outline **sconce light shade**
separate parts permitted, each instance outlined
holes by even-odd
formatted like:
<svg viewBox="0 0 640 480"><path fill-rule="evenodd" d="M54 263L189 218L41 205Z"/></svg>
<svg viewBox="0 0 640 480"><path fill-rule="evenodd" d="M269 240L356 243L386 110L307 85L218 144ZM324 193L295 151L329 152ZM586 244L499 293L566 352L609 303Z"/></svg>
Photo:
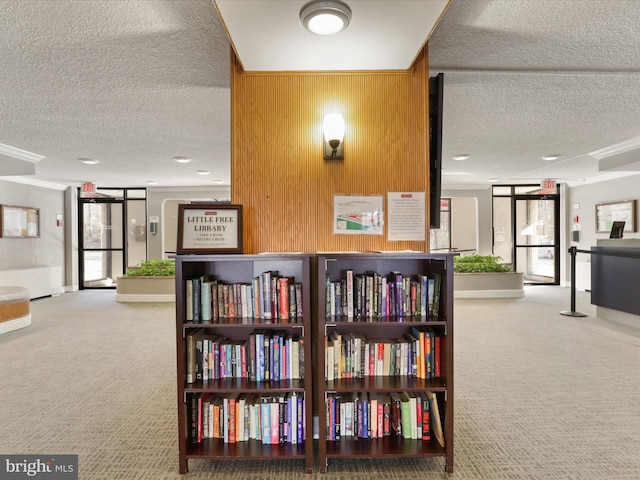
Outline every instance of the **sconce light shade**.
<svg viewBox="0 0 640 480"><path fill-rule="evenodd" d="M345 125L344 118L339 114L333 113L325 116L323 125L324 143L324 159L343 159L343 142L345 130Z"/></svg>

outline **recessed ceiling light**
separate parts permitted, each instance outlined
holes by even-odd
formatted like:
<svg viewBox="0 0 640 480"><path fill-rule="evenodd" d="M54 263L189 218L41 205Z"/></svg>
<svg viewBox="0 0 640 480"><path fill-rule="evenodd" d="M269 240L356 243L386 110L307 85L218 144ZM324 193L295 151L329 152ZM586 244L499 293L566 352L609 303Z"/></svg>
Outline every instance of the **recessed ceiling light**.
<svg viewBox="0 0 640 480"><path fill-rule="evenodd" d="M99 163L99 161L94 159L85 158L81 158L78 160L85 164L90 165L94 165L98 163Z"/></svg>
<svg viewBox="0 0 640 480"><path fill-rule="evenodd" d="M174 161L178 163L187 163L191 162L191 158L185 157L174 157Z"/></svg>
<svg viewBox="0 0 640 480"><path fill-rule="evenodd" d="M223 184L224 182L224 180L218 179L212 181L214 182L212 183L217 184Z"/></svg>
<svg viewBox="0 0 640 480"><path fill-rule="evenodd" d="M461 161L468 159L471 156L468 154L457 154L452 157L454 160Z"/></svg>
<svg viewBox="0 0 640 480"><path fill-rule="evenodd" d="M210 171L206 170L197 170L197 172L196 173L200 175L209 175L210 173Z"/></svg>
<svg viewBox="0 0 640 480"><path fill-rule="evenodd" d="M155 181L150 180L150 181L145 182L150 185L157 185L158 183L159 182Z"/></svg>
<svg viewBox="0 0 640 480"><path fill-rule="evenodd" d="M488 180L490 181L488 182L494 183L499 181L501 179L497 178L492 178Z"/></svg>
<svg viewBox="0 0 640 480"><path fill-rule="evenodd" d="M549 154L551 155L546 155L541 158L546 161L551 161L556 160L561 156L558 154Z"/></svg>
<svg viewBox="0 0 640 480"><path fill-rule="evenodd" d="M348 27L351 17L351 9L345 4L338 1L318 1L314 0L304 6L300 12L300 19L305 28L312 33L320 35L330 35L338 33L344 30Z"/></svg>

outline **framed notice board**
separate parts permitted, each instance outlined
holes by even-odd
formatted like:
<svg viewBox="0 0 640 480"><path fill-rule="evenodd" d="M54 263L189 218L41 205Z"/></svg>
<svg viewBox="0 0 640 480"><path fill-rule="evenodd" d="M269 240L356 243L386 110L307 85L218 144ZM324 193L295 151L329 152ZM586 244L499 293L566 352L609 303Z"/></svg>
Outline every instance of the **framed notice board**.
<svg viewBox="0 0 640 480"><path fill-rule="evenodd" d="M39 208L5 205L0 205L0 237L5 238L35 238L40 237L40 212Z"/></svg>
<svg viewBox="0 0 640 480"><path fill-rule="evenodd" d="M178 229L177 254L205 254L228 253L242 253L242 205L192 203L194 204L180 204L178 212Z"/></svg>
<svg viewBox="0 0 640 480"><path fill-rule="evenodd" d="M613 202L596 204L596 233L609 233L615 221L619 221L625 222L623 232L637 232L636 216L637 200L627 200L625 201Z"/></svg>

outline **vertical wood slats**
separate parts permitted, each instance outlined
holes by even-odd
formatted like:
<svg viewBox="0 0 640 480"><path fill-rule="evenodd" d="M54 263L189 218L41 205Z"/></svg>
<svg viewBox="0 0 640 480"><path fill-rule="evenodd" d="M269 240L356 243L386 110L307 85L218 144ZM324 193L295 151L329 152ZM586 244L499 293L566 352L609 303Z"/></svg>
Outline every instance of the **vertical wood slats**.
<svg viewBox="0 0 640 480"><path fill-rule="evenodd" d="M395 72L325 72L245 73L233 55L231 76L232 146L232 202L244 205L244 253L268 251L300 251L310 253L319 251L428 250L427 242L386 242L386 232L382 235L333 235L333 195L383 195L386 210L387 192L408 191L426 191L425 209L428 213L428 63L425 49L418 57L411 70ZM323 160L322 123L325 113L340 112L345 118L344 160ZM425 235L428 241L428 218Z"/></svg>

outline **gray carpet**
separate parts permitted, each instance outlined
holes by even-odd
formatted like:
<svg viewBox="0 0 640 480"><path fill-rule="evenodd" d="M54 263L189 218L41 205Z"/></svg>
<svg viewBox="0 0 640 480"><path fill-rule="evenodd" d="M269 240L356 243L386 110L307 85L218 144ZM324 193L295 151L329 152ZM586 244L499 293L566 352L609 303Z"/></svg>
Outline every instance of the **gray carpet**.
<svg viewBox="0 0 640 480"><path fill-rule="evenodd" d="M79 454L80 479L177 479L184 478L257 479L281 478L370 479L374 478L467 479L639 479L640 471L640 331L598 320L587 293L578 292L577 310L589 314L586 318L564 317L557 312L569 309L569 290L557 287L528 287L524 299L456 300L455 337L456 346L455 473L445 474L443 459L420 459L330 460L327 474L305 475L302 461L189 461L190 473L185 477L178 474L175 366L174 304L116 304L113 291L83 291L31 302L33 324L27 328L0 336L0 453L33 454Z"/></svg>

